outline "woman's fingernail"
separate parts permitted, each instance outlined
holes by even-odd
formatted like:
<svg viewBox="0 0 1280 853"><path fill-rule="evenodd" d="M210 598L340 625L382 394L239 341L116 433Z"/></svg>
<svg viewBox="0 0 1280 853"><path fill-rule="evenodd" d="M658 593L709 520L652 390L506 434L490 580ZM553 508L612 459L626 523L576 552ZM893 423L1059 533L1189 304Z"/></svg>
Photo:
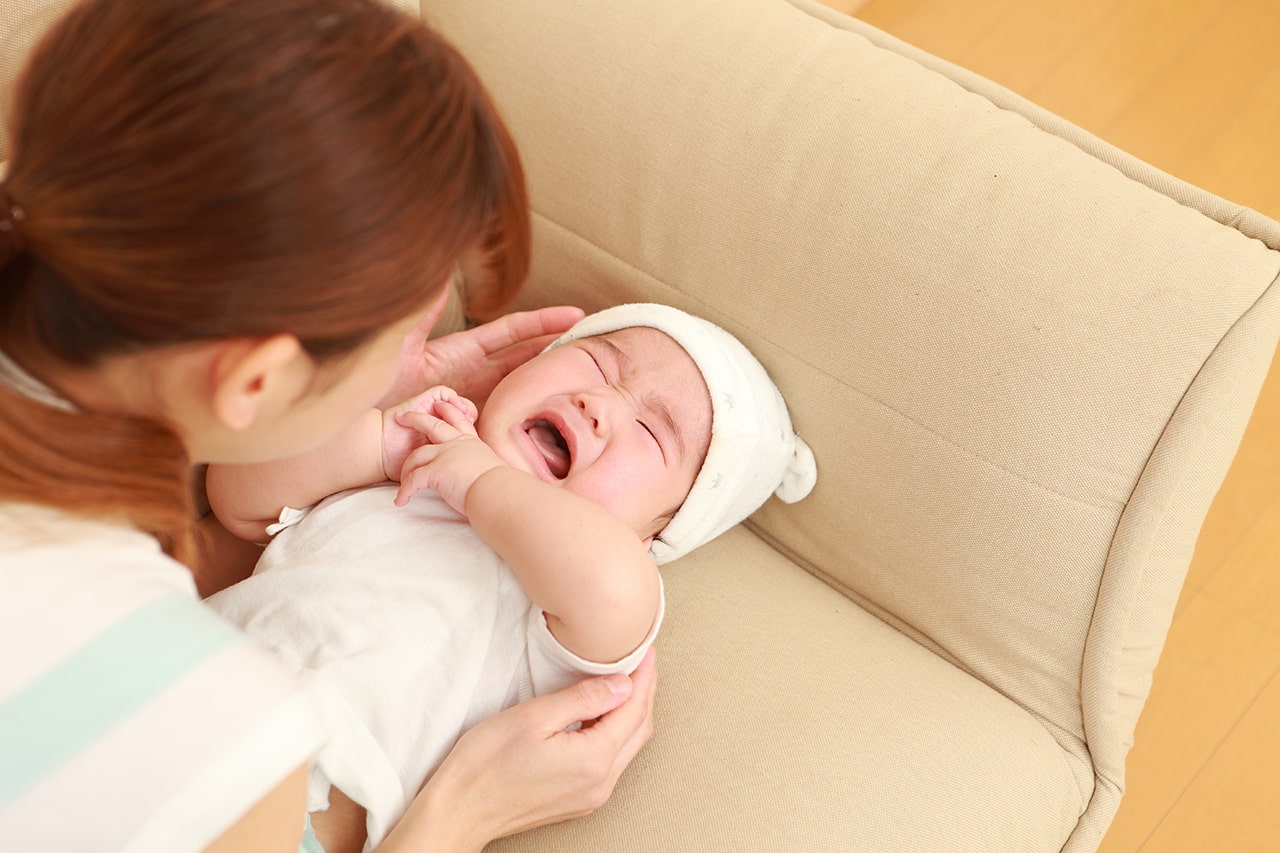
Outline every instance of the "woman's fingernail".
<svg viewBox="0 0 1280 853"><path fill-rule="evenodd" d="M605 677L605 683L612 694L617 695L622 695L630 692L631 685L631 681L628 677L621 675L614 674Z"/></svg>

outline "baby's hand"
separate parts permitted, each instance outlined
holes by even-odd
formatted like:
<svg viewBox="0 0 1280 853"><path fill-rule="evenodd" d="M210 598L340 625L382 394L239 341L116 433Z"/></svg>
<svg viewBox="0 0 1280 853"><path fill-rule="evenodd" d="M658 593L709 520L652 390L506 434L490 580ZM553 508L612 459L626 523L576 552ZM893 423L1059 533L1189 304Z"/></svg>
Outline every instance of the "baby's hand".
<svg viewBox="0 0 1280 853"><path fill-rule="evenodd" d="M399 481L407 459L414 450L431 442L430 437L410 424L400 422L397 417L403 413L418 413L435 414L437 404L447 404L453 410L460 413L468 424L473 424L478 416L477 408L471 401L459 395L451 388L440 384L383 412L382 462L385 476L390 480Z"/></svg>
<svg viewBox="0 0 1280 853"><path fill-rule="evenodd" d="M477 436L473 423L475 418L454 405L452 401L440 401L435 404L433 413L418 411L401 411L395 416L398 423L423 435L429 443L423 444L409 454L400 475L401 485L395 499L396 505L405 506L413 494L424 488L435 489L453 509L465 515L467 493L478 478L491 469L506 466L495 452Z"/></svg>

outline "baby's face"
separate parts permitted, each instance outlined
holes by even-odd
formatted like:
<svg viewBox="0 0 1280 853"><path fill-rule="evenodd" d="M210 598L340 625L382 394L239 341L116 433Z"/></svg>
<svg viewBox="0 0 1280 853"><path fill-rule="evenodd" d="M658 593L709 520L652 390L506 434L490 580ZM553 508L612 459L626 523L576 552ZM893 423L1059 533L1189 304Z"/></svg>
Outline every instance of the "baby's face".
<svg viewBox="0 0 1280 853"><path fill-rule="evenodd" d="M696 365L683 348L663 332L645 327L635 327L568 343L540 355L510 373L491 393L476 424L479 435L507 464L594 501L626 522L647 542L659 532L686 497L703 462L710 441L711 405L708 391Z"/></svg>

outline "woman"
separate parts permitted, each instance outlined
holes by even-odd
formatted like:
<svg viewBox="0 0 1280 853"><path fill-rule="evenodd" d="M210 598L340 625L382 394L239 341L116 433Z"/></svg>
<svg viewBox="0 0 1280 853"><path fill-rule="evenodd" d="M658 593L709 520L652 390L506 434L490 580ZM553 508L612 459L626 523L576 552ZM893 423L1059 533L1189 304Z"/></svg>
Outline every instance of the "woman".
<svg viewBox="0 0 1280 853"><path fill-rule="evenodd" d="M56 26L37 47L18 85L10 127L12 159L0 191L0 649L0 839L20 849L296 850L303 828L305 773L324 734L290 678L200 606L187 562L193 555L191 465L263 461L313 447L330 438L379 398L393 378L407 334L433 322L450 272L471 249L484 251L493 285L474 297L473 311L496 313L527 271L529 233L523 181L513 144L466 62L421 24L367 0L86 0ZM630 679L611 676L512 709L468 732L380 849L477 850L490 839L596 808L650 732L654 678L651 660ZM541 334L558 332L577 315L545 311L438 345L396 380L438 368L434 381L465 383L487 371L467 354L518 342L486 363L507 366ZM599 718L581 732L563 732L571 722Z"/></svg>

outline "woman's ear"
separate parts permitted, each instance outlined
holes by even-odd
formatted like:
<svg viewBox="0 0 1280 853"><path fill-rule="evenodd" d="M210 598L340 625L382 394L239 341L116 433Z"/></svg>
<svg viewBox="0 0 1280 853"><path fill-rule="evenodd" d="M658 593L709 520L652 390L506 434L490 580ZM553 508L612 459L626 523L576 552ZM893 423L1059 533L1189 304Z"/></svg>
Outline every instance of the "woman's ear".
<svg viewBox="0 0 1280 853"><path fill-rule="evenodd" d="M298 389L297 360L306 356L297 337L287 334L280 334L267 338L229 343L215 359L212 405L214 417L226 428L238 431L247 429L254 423L265 408L283 394L294 394Z"/></svg>

